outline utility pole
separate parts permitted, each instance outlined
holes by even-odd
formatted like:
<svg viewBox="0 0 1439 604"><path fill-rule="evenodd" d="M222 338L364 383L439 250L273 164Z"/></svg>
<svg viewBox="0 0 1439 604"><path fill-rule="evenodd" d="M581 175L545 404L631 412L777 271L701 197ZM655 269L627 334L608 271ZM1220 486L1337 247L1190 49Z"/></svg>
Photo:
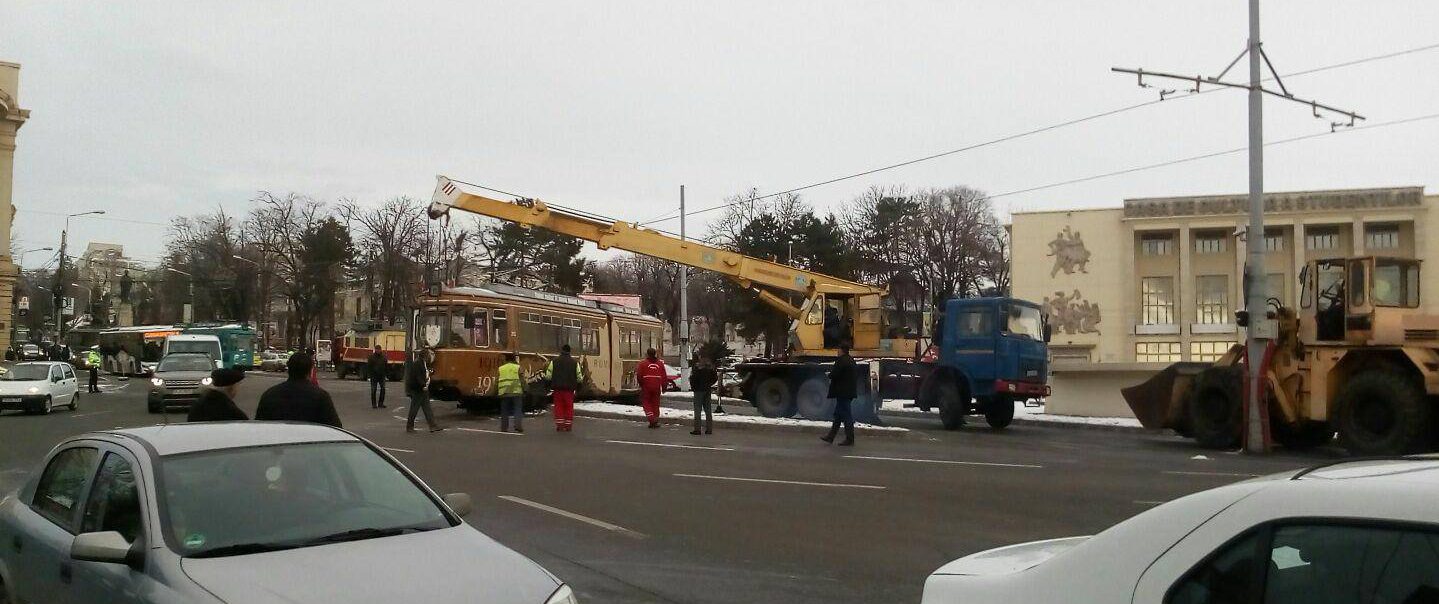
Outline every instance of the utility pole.
<svg viewBox="0 0 1439 604"><path fill-rule="evenodd" d="M681 375L681 383L687 384L690 372L689 361L690 356L689 325L687 303L687 267L681 265L677 266L679 273L680 304L679 315L680 356L679 363ZM686 238L686 220L685 185L680 185L680 237L683 246Z"/></svg>
<svg viewBox="0 0 1439 604"><path fill-rule="evenodd" d="M55 344L60 344L63 333L63 325L62 321L64 300L64 272L67 259L66 255L69 223L71 218L88 215L105 215L105 210L93 210L84 212L69 214L65 216L65 226L62 232L61 243L59 253L59 260L56 271L54 288L52 292L55 304L54 315L56 334Z"/></svg>
<svg viewBox="0 0 1439 604"><path fill-rule="evenodd" d="M1330 122L1331 132L1341 127L1351 127L1364 117L1354 112L1299 98L1289 92L1263 50L1260 33L1260 0L1248 0L1249 29L1246 48L1216 77L1191 76L1135 69L1113 68L1112 71L1137 75L1139 87L1150 88L1144 81L1145 76L1183 81L1194 86L1185 91L1192 94L1199 93L1203 85L1247 89L1248 95L1249 194L1248 225L1244 235L1247 249L1243 278L1243 287L1247 318L1246 334L1247 370L1244 388L1246 401L1243 419L1244 449L1252 454L1269 451L1269 436L1262 360L1268 347L1278 334L1275 321L1267 316L1267 298L1270 284L1265 283L1264 254L1264 208L1262 104L1264 94L1309 106L1315 118L1325 118L1321 111L1348 119ZM1221 79L1247 54L1249 62L1248 84L1227 83ZM1278 91L1263 88L1261 73L1266 66L1279 87ZM1177 92L1172 90L1160 90L1161 101Z"/></svg>

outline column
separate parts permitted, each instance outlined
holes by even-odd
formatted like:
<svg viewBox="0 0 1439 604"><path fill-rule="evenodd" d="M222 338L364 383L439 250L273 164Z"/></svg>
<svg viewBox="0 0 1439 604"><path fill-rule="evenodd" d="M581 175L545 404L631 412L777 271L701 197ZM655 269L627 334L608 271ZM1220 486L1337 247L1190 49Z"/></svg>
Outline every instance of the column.
<svg viewBox="0 0 1439 604"><path fill-rule="evenodd" d="M1361 256L1365 254L1364 223L1362 216L1358 216L1352 224L1352 235L1351 256Z"/></svg>
<svg viewBox="0 0 1439 604"><path fill-rule="evenodd" d="M1180 261L1179 274L1175 284L1175 294L1177 298L1177 315L1175 320L1178 325L1181 359L1189 362L1189 346L1191 326L1198 317L1195 308L1194 281L1191 257L1194 245L1189 226L1185 224L1180 226L1177 239Z"/></svg>
<svg viewBox="0 0 1439 604"><path fill-rule="evenodd" d="M15 319L13 295L18 270L9 254L11 246L11 219L13 212L12 190L14 155L16 147L16 136L19 129L28 118L30 112L20 108L18 99L19 65L0 61L0 325L0 351L10 348Z"/></svg>
<svg viewBox="0 0 1439 604"><path fill-rule="evenodd" d="M1303 284L1299 284L1297 278L1307 264L1305 245L1305 224L1300 220L1296 220L1293 229L1291 246L1293 258L1294 273L1296 277L1295 284L1289 297L1288 304L1293 308L1298 309L1300 296Z"/></svg>

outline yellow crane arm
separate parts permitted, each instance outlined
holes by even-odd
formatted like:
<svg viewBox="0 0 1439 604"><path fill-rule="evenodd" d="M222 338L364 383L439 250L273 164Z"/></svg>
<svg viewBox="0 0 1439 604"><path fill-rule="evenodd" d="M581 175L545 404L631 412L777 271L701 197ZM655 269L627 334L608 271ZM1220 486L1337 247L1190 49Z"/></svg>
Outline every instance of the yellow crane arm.
<svg viewBox="0 0 1439 604"><path fill-rule="evenodd" d="M761 291L762 299L794 318L802 312L772 293L767 298L757 285L793 292L845 295L885 295L885 289L846 280L736 253L695 241L685 240L625 222L610 222L550 209L540 200L502 201L466 192L445 176L439 176L428 212L431 218L443 217L452 208L533 227L537 227L595 243L601 249L615 248L721 273L741 286Z"/></svg>

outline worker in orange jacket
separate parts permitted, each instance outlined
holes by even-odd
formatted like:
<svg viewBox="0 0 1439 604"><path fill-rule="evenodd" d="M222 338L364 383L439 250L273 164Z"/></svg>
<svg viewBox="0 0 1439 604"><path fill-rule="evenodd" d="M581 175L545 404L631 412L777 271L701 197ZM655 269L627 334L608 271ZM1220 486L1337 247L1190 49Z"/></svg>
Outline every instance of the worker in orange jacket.
<svg viewBox="0 0 1439 604"><path fill-rule="evenodd" d="M640 388L642 405L650 428L657 428L660 405L660 397L667 379L666 367L663 361L657 358L657 351L651 347L647 352L646 358L637 365L635 372L636 380Z"/></svg>

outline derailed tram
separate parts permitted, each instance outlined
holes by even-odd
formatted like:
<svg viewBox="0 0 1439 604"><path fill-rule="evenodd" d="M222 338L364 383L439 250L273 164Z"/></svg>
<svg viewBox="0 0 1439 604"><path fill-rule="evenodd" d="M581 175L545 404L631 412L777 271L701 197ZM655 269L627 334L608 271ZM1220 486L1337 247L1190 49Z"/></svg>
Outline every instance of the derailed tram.
<svg viewBox="0 0 1439 604"><path fill-rule="evenodd" d="M587 377L576 392L577 399L633 400L639 393L633 370L650 347L663 354L663 321L627 307L502 284L488 284L483 287L437 287L416 299L413 311L410 349L432 346L435 350L430 392L434 400L453 401L473 413L498 407L496 374L507 353L516 353L526 385L525 408L543 407L548 401L549 391L541 377L549 361L560 354L562 345L568 344Z"/></svg>

